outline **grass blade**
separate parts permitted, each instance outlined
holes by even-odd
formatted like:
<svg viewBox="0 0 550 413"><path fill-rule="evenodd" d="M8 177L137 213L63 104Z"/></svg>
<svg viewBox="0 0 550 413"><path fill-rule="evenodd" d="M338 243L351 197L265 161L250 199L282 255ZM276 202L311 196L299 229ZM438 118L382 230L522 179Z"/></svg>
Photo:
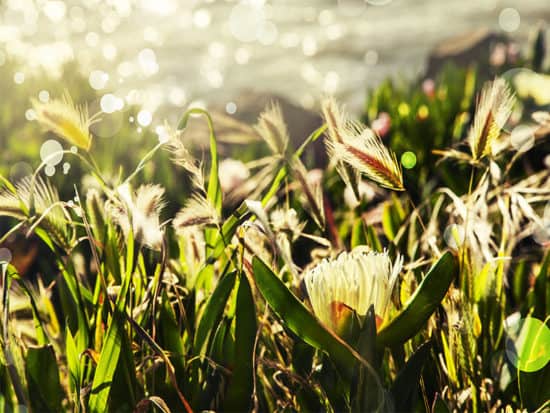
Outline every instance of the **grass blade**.
<svg viewBox="0 0 550 413"><path fill-rule="evenodd" d="M237 295L236 312L235 323L236 321L235 336L235 364L227 391L227 396L224 407L226 411L249 411L251 406L253 386L253 379L254 373L253 369L254 347L257 326L256 319L255 305L250 286L247 277L241 276Z"/></svg>
<svg viewBox="0 0 550 413"><path fill-rule="evenodd" d="M378 347L391 346L403 343L417 333L428 319L447 293L447 291L458 271L458 265L455 259L451 253L446 252L430 270L421 283L403 310L387 325L378 333L377 340Z"/></svg>
<svg viewBox="0 0 550 413"><path fill-rule="evenodd" d="M61 403L64 396L60 382L58 366L53 348L50 344L45 346L33 347L28 348L26 356L26 375L29 393L33 397L30 397L30 405L34 411L62 411L62 407Z"/></svg>
<svg viewBox="0 0 550 413"><path fill-rule="evenodd" d="M209 338L221 319L225 307L230 294L234 286L236 278L236 272L232 272L221 278L221 279L207 302L199 322L194 339L194 349L195 353L202 353L206 350Z"/></svg>

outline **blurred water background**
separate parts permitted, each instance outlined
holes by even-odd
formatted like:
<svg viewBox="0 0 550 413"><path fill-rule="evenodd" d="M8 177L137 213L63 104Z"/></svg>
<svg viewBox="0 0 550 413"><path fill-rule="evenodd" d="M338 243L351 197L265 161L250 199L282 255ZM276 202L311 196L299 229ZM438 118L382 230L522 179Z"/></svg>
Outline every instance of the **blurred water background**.
<svg viewBox="0 0 550 413"><path fill-rule="evenodd" d="M156 120L155 114L159 108L182 108L192 103L225 105L229 114L238 110L233 100L244 88L279 93L306 107L314 107L323 93L335 93L353 109L361 108L367 87L375 85L388 76L412 77L422 71L429 51L443 39L483 27L507 34L522 43L539 20L550 18L550 1L546 0L301 0L200 1L188 0L85 0L78 1L8 0L0 2L0 64L10 56L16 56L25 61L25 67L14 75L14 87L42 67L54 75L65 61L76 60L93 88L105 94L100 107L113 111L133 103L144 105L146 114L140 122L147 125Z"/></svg>

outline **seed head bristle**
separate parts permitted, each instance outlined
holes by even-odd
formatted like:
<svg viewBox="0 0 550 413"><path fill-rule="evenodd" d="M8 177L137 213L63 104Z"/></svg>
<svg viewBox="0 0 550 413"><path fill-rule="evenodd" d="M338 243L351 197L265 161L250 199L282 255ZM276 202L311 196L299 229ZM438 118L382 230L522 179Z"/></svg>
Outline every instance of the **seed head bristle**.
<svg viewBox="0 0 550 413"><path fill-rule="evenodd" d="M128 237L131 229L135 240L141 244L158 251L162 245L163 231L160 221L160 214L164 205L163 198L165 189L158 185L141 185L134 194L128 184L123 184L117 190L119 197L122 202L115 203L111 202L107 207L113 219L120 226L125 237Z"/></svg>
<svg viewBox="0 0 550 413"><path fill-rule="evenodd" d="M476 111L473 123L468 136L468 140L471 150L472 155L474 162L485 156L490 156L492 152L492 146L494 142L500 135L502 129L510 117L515 102L515 98L504 79L496 79L485 84L479 97Z"/></svg>
<svg viewBox="0 0 550 413"><path fill-rule="evenodd" d="M92 142L92 136L88 130L91 125L99 120L98 114L90 117L88 113L88 109L86 105L80 106L75 105L69 94L65 93L61 99L53 99L45 103L32 99L32 105L36 113L37 121L47 130L51 131L71 144L79 147L87 151L89 150Z"/></svg>
<svg viewBox="0 0 550 413"><path fill-rule="evenodd" d="M328 141L329 151L338 159L342 160L380 185L384 187L398 191L403 191L404 189L402 174L402 170L394 153L384 146L380 138L371 130L365 127L359 135L355 134L356 124L343 136L343 143Z"/></svg>
<svg viewBox="0 0 550 413"><path fill-rule="evenodd" d="M214 224L218 221L216 209L214 207L206 198L195 193L188 201L184 207L179 211L173 221L173 226L177 234L182 234L187 227Z"/></svg>
<svg viewBox="0 0 550 413"><path fill-rule="evenodd" d="M289 137L286 123L285 123L280 106L276 103L272 103L260 116L257 124L255 128L258 133L265 141L273 152L281 155L285 153L288 147Z"/></svg>

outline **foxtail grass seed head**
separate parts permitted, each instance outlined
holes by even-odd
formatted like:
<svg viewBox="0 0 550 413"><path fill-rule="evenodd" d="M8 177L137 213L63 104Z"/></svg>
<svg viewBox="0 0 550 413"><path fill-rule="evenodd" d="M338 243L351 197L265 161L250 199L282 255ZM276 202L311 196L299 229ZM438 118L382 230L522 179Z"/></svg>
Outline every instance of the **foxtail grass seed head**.
<svg viewBox="0 0 550 413"><path fill-rule="evenodd" d="M504 126L510 117L515 101L515 97L504 79L498 78L491 82L486 83L479 96L473 124L469 132L468 139L473 159L475 161L492 154L492 145L498 138Z"/></svg>
<svg viewBox="0 0 550 413"><path fill-rule="evenodd" d="M393 263L387 253L351 251L342 253L334 260L325 259L319 264L304 275L305 283L314 313L327 327L336 332L342 324L342 308L348 308L354 310L358 315L365 316L371 304L373 305L378 322L383 321L390 304L392 292L403 264L403 259L400 255Z"/></svg>
<svg viewBox="0 0 550 413"><path fill-rule="evenodd" d="M343 138L343 142L328 142L329 152L338 159L346 163L373 181L386 188L398 191L404 191L402 171L401 167L397 160L395 153L384 146L381 140L373 131L368 128L364 128L358 135L356 132L356 127L348 129L342 134Z"/></svg>
<svg viewBox="0 0 550 413"><path fill-rule="evenodd" d="M347 116L344 110L338 106L334 98L332 97L328 97L322 101L322 113L324 118L327 125L327 130L329 139L334 142L342 142L343 140L341 133L345 126L348 121Z"/></svg>
<svg viewBox="0 0 550 413"><path fill-rule="evenodd" d="M266 142L273 153L281 155L285 154L288 147L289 137L286 123L285 123L280 106L276 103L272 103L270 107L261 114L259 118L258 123L255 128L258 133L261 137Z"/></svg>
<svg viewBox="0 0 550 413"><path fill-rule="evenodd" d="M132 229L135 240L140 243L154 250L160 250L164 234L160 221L160 213L164 205L164 189L159 185L141 185L134 194L128 184L124 184L117 188L117 192L124 205L122 208L112 208L112 214L115 220L120 226L125 236L129 236L130 229Z"/></svg>
<svg viewBox="0 0 550 413"><path fill-rule="evenodd" d="M23 220L33 215L39 217L37 222L40 222L40 226L48 231L52 239L59 245L65 248L69 248L70 240L67 215L65 215L66 211L60 200L57 189L48 181L39 176L34 181L29 175L17 183L13 192L6 188L0 189L0 216L8 216Z"/></svg>
<svg viewBox="0 0 550 413"><path fill-rule="evenodd" d="M172 161L173 163L182 167L189 173L194 187L200 189L204 189L204 178L201 164L189 151L183 142L183 130L175 130L170 127L168 123L165 123L164 128L167 138L164 147L172 156Z"/></svg>
<svg viewBox="0 0 550 413"><path fill-rule="evenodd" d="M197 194L194 194L188 201L184 207L179 211L173 221L173 226L177 234L183 234L186 227L209 225L212 225L218 222L217 212L213 205L204 197Z"/></svg>
<svg viewBox="0 0 550 413"><path fill-rule="evenodd" d="M53 99L47 102L43 102L33 99L32 104L35 111L37 121L47 130L51 131L71 144L79 147L87 151L89 150L92 142L92 136L89 131L89 126L99 120L97 114L89 117L87 106L78 106L74 104L71 98L68 94L64 94L61 99Z"/></svg>

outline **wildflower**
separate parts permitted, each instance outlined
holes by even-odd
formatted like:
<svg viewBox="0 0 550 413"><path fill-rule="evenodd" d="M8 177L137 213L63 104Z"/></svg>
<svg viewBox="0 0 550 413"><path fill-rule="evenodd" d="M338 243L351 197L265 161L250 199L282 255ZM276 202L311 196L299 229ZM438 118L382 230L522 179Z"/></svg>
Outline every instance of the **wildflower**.
<svg viewBox="0 0 550 413"><path fill-rule="evenodd" d="M159 185L141 185L134 194L128 184L124 184L117 188L117 192L121 200L123 205L111 208L111 213L114 219L120 226L125 236L128 237L132 228L134 238L137 242L155 250L159 250L162 244L163 236L163 231L160 221L160 213L164 205L163 199L164 195L164 189Z"/></svg>
<svg viewBox="0 0 550 413"><path fill-rule="evenodd" d="M391 119L390 115L386 112L381 112L376 119L372 122L371 126L374 132L379 136L383 138L389 133L391 126Z"/></svg>
<svg viewBox="0 0 550 413"><path fill-rule="evenodd" d="M502 129L510 117L515 101L515 99L506 83L504 79L496 79L495 81L487 83L484 87L478 100L477 108L473 123L468 136L468 140L470 145L473 160L476 161L487 155L492 155L492 145L499 136Z"/></svg>
<svg viewBox="0 0 550 413"><path fill-rule="evenodd" d="M38 122L47 130L51 131L71 144L79 147L87 151L91 147L92 137L88 127L100 119L96 115L89 117L87 106L76 106L69 95L65 94L61 99L54 99L45 103L33 99L32 104L35 111Z"/></svg>
<svg viewBox="0 0 550 413"><path fill-rule="evenodd" d="M433 99L435 97L435 93L436 87L434 80L430 78L428 78L423 81L422 85L422 89L424 93L429 99Z"/></svg>
<svg viewBox="0 0 550 413"><path fill-rule="evenodd" d="M219 173L220 185L223 193L227 194L243 185L250 176L250 172L246 166L242 161L228 158L219 163Z"/></svg>
<svg viewBox="0 0 550 413"><path fill-rule="evenodd" d="M360 316L365 316L370 306L374 305L378 325L383 321L390 303L392 292L402 266L403 261L400 255L393 264L386 251L382 253L353 251L341 253L334 261L325 259L319 264L304 275L305 283L314 312L319 319L332 330L338 333L342 325L344 310L349 309L353 310Z"/></svg>

